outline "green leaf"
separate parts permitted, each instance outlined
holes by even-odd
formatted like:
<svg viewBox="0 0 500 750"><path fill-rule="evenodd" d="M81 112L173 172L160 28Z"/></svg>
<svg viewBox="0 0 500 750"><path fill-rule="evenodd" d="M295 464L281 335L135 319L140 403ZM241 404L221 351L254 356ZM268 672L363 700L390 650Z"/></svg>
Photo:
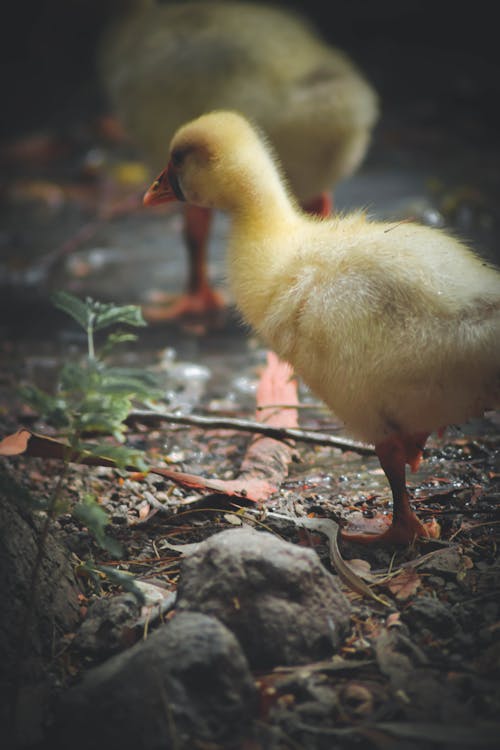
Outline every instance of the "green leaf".
<svg viewBox="0 0 500 750"><path fill-rule="evenodd" d="M86 366L82 366L76 363L65 363L60 373L60 388L62 393L71 395L74 401L78 397L82 397L87 391L98 389L100 376L95 364L91 360Z"/></svg>
<svg viewBox="0 0 500 750"><path fill-rule="evenodd" d="M140 605L144 605L146 600L144 594L137 585L132 575L133 574L118 570L109 566L101 565L87 561L81 569L85 570L93 576L97 573L104 573L110 582L120 586L134 595L138 601Z"/></svg>
<svg viewBox="0 0 500 750"><path fill-rule="evenodd" d="M137 340L137 334L123 332L117 331L119 332L114 332L108 335L105 343L101 347L99 353L99 357L101 360L107 356L112 350L116 346L122 343L131 342Z"/></svg>
<svg viewBox="0 0 500 750"><path fill-rule="evenodd" d="M68 425L70 421L67 414L68 405L64 398L52 396L32 385L26 385L20 387L18 391L20 397L24 402L28 404L42 417L59 427Z"/></svg>
<svg viewBox="0 0 500 750"><path fill-rule="evenodd" d="M87 527L94 537L97 543L104 549L114 556L121 556L123 552L122 547L117 541L111 538L106 535L106 527L109 522L109 517L107 513L97 502L94 496L90 495L86 495L82 501L73 506L72 515L81 523Z"/></svg>
<svg viewBox="0 0 500 750"><path fill-rule="evenodd" d="M142 384L142 388L146 385L153 388L159 388L159 377L156 373L139 368L123 367L108 367L105 371L107 377L121 378L132 378Z"/></svg>
<svg viewBox="0 0 500 750"><path fill-rule="evenodd" d="M95 331L121 323L137 327L147 325L139 306L131 305L120 306L113 303L104 303L98 302L89 297L84 301L65 291L54 292L51 298L53 304L71 317L86 330L92 325Z"/></svg>
<svg viewBox="0 0 500 750"><path fill-rule="evenodd" d="M124 423L131 410L131 399L127 396L114 395L113 397L98 393L90 393L81 403L81 408L76 420L79 427L79 431L88 432L111 433L120 435L125 431L126 427Z"/></svg>
<svg viewBox="0 0 500 750"><path fill-rule="evenodd" d="M83 451L88 455L109 459L115 462L118 468L125 469L129 467L145 472L148 471L148 467L144 459L144 455L142 451L128 447L124 445L114 445L107 443L98 443L80 442L77 449Z"/></svg>
<svg viewBox="0 0 500 750"><path fill-rule="evenodd" d="M100 386L103 393L111 394L126 395L137 398L148 399L160 396L162 392L159 387L159 379L153 373L137 369L112 367L102 371L102 376Z"/></svg>
<svg viewBox="0 0 500 750"><path fill-rule="evenodd" d="M87 330L89 319L89 307L87 303L82 301L74 295L64 291L60 291L54 293L51 297L52 302L56 307L64 312L74 319L85 330Z"/></svg>
<svg viewBox="0 0 500 750"><path fill-rule="evenodd" d="M96 311L96 315L94 325L95 331L114 325L121 323L137 327L142 326L146 326L147 324L142 315L141 308L135 305L119 306L112 304L105 304L101 303Z"/></svg>

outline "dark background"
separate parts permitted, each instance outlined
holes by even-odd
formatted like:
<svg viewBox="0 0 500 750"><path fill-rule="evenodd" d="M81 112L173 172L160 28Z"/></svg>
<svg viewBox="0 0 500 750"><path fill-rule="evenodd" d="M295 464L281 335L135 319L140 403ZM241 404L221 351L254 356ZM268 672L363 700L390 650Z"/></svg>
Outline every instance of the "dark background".
<svg viewBox="0 0 500 750"><path fill-rule="evenodd" d="M385 114L388 118L396 110L420 127L432 126L436 118L447 118L451 130L466 138L498 138L498 101L500 92L497 25L493 3L480 2L460 3L420 0L335 0L327 2L282 2L276 4L297 8L313 20L327 39L353 55L381 94ZM0 137L6 137L49 125L60 124L86 109L92 109L101 99L94 69L95 44L106 20L125 0L25 0L17 3L8 2L3 7L1 24L0 63L3 114Z"/></svg>

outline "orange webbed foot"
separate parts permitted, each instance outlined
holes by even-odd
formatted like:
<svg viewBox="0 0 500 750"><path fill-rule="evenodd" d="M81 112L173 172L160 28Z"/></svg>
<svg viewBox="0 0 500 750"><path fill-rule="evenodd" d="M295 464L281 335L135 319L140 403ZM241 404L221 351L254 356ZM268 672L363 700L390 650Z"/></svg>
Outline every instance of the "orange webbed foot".
<svg viewBox="0 0 500 750"><path fill-rule="evenodd" d="M435 520L424 524L418 519L416 515L412 514L402 519L393 522L386 531L379 533L353 533L341 531L342 539L348 542L367 544L377 543L387 545L409 546L420 538L438 538L441 529Z"/></svg>
<svg viewBox="0 0 500 750"><path fill-rule="evenodd" d="M198 319L218 317L222 311L226 308L226 304L222 296L210 286L196 292L187 292L179 296L165 297L157 303L143 305L142 310L145 320L151 323L171 321L184 318Z"/></svg>

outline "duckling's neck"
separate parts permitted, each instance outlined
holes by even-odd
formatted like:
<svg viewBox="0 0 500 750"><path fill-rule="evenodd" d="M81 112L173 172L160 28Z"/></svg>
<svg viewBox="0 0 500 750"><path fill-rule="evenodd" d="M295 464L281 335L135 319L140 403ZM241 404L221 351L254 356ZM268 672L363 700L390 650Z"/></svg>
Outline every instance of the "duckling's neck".
<svg viewBox="0 0 500 750"><path fill-rule="evenodd" d="M296 234L298 226L303 220L292 199L280 183L273 185L268 183L253 194L248 190L246 194L247 200L230 213L232 219L228 250L228 269L229 281L235 301L247 322L258 329L269 309L270 305L294 251L295 245L293 238Z"/></svg>
<svg viewBox="0 0 500 750"><path fill-rule="evenodd" d="M264 236L288 223L295 218L298 210L297 203L285 186L285 182L269 154L263 151L259 154L239 172L238 177L234 182L234 188L232 192L230 211L234 227L236 231L249 233L251 237L262 234Z"/></svg>

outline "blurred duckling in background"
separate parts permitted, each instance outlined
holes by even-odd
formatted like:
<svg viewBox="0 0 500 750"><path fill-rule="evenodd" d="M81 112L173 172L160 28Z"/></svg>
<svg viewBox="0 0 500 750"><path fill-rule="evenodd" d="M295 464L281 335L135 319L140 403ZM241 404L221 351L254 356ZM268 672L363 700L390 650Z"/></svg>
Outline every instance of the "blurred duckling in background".
<svg viewBox="0 0 500 750"><path fill-rule="evenodd" d="M305 210L322 215L330 213L333 186L356 171L367 150L378 115L378 99L372 87L346 54L326 44L304 18L286 9L253 2L205 2L159 3L152 0L124 0L124 9L109 26L100 45L99 61L101 76L113 110L150 165L155 168L165 159L168 142L181 124L213 109L235 109L258 123L275 147L292 190ZM222 309L222 298L211 286L207 271L206 246L209 237L213 206L184 206L184 235L188 253L189 277L186 293L173 303L144 310L148 319L167 319L187 314L204 315Z"/></svg>
<svg viewBox="0 0 500 750"><path fill-rule="evenodd" d="M167 166L143 198L147 206L177 200L200 207L221 209L230 215L227 269L232 295L243 317L269 347L294 367L296 372L344 423L348 432L373 445L393 493L392 525L381 535L361 534L345 535L352 540L407 544L431 532L411 510L405 475L406 463L416 470L429 434L450 424L458 424L500 405L500 273L444 231L417 224L371 221L362 213L323 218L311 216L301 210L288 186L269 142L244 118L236 112L215 111L180 127L171 143Z"/></svg>

